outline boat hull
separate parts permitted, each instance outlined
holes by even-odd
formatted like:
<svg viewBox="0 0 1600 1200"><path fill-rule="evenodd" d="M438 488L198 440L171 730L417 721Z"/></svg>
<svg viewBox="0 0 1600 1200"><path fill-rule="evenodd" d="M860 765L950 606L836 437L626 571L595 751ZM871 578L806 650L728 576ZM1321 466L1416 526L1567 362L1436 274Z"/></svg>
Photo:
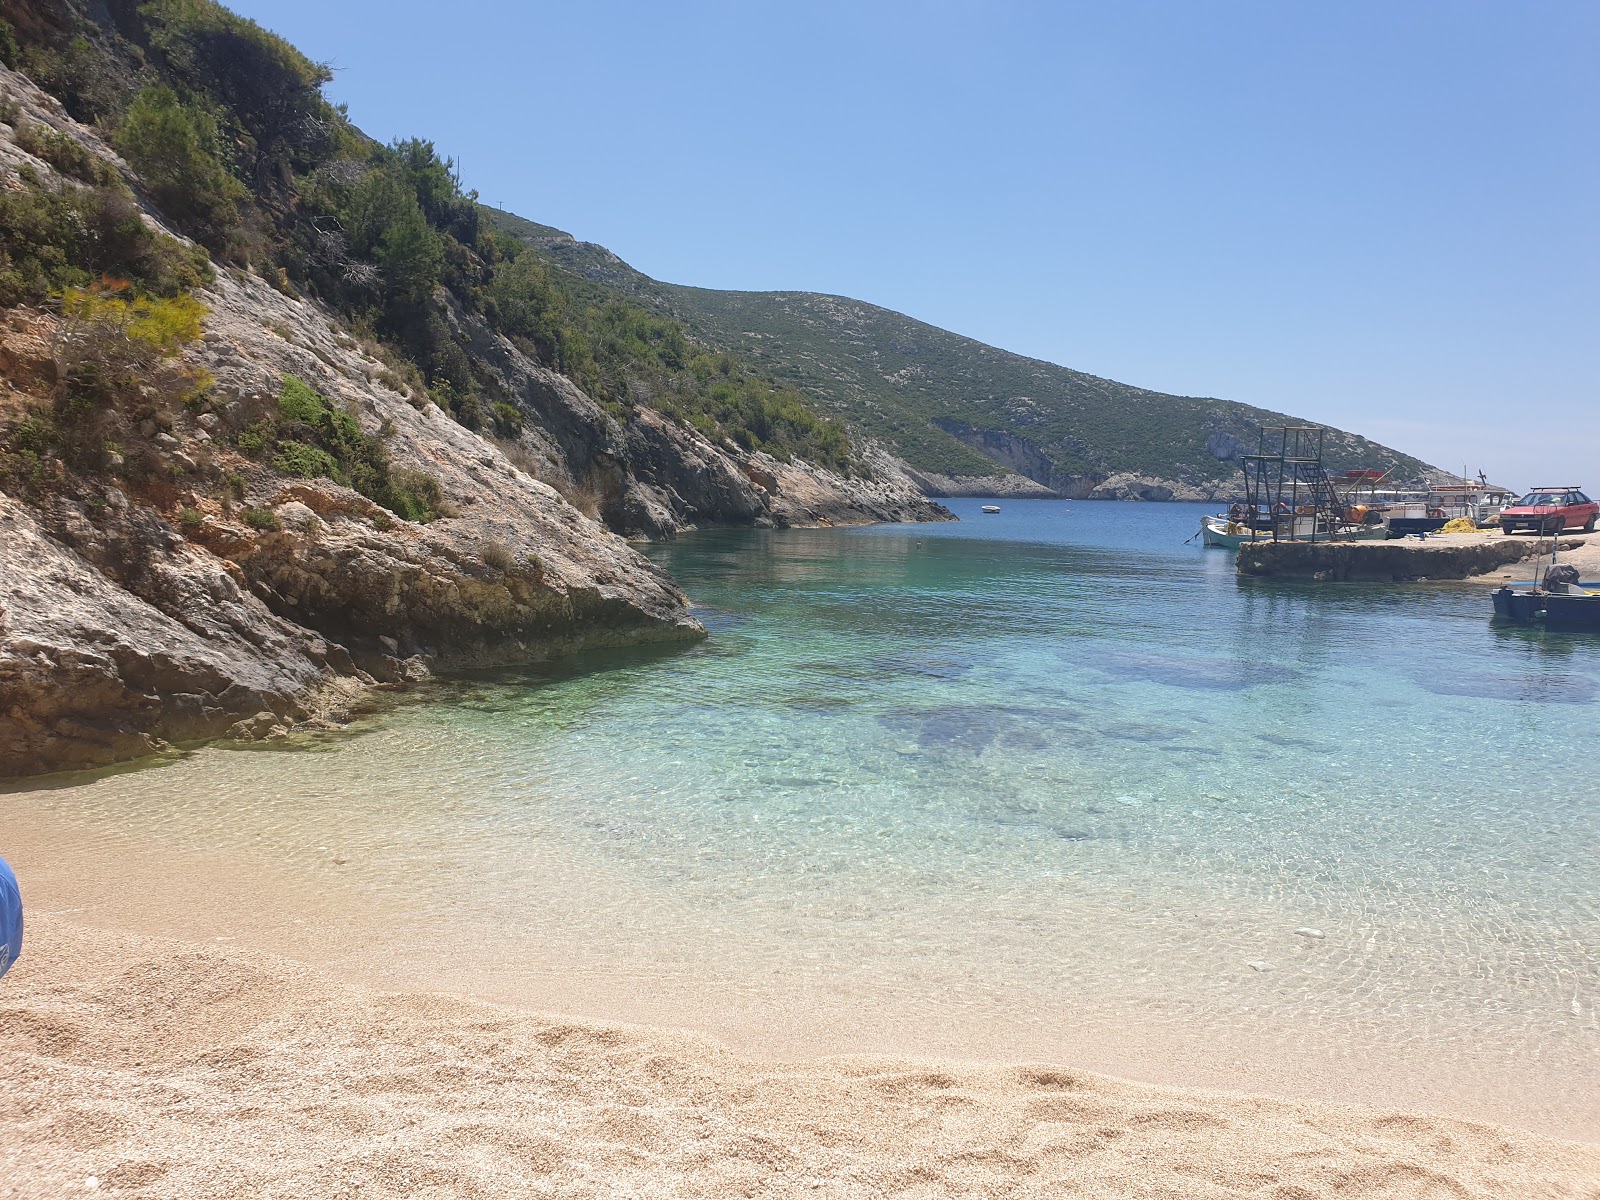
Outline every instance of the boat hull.
<svg viewBox="0 0 1600 1200"><path fill-rule="evenodd" d="M1428 517L1424 518L1406 517L1395 517L1388 522L1388 528L1398 535L1419 534L1436 532L1448 522L1445 517Z"/></svg>
<svg viewBox="0 0 1600 1200"><path fill-rule="evenodd" d="M1600 596L1555 594L1538 591L1518 592L1508 588L1500 588L1492 594L1495 617L1518 624L1564 630L1600 633Z"/></svg>
<svg viewBox="0 0 1600 1200"><path fill-rule="evenodd" d="M1233 521L1234 527L1243 532L1228 532L1229 522L1208 518L1202 520L1201 537L1203 546L1236 550L1253 539L1248 527ZM1316 535L1314 540L1321 541L1379 540L1389 537L1387 529L1379 524L1374 526L1348 527L1336 534L1323 533ZM1268 529L1255 533L1255 540L1273 540L1272 531ZM1310 529L1299 529L1298 540L1313 540ZM1281 533L1287 535L1286 529Z"/></svg>
<svg viewBox="0 0 1600 1200"><path fill-rule="evenodd" d="M1203 519L1201 531L1202 544L1207 547L1220 548L1237 551L1241 545L1252 540L1248 529L1241 533L1228 533L1226 524Z"/></svg>

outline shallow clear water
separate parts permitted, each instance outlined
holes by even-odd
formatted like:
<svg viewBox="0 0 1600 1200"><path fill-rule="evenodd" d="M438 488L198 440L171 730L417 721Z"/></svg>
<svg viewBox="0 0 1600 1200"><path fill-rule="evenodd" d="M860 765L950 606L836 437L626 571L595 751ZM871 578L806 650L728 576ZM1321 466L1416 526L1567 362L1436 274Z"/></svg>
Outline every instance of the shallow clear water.
<svg viewBox="0 0 1600 1200"><path fill-rule="evenodd" d="M940 1046L1075 1050L1067 1031L1125 1029L1131 1012L1156 1032L1142 1046L1228 1044L1246 1060L1258 1035L1294 1054L1406 1053L1592 1112L1600 983L1600 647L1590 640L1492 628L1486 589L1471 585L1287 586L1235 580L1230 554L1185 545L1201 510L1192 506L1007 501L995 517L959 500L960 525L805 531L707 531L649 550L695 598L712 637L689 648L587 657L518 676L461 680L313 753L207 750L171 766L11 797L88 829L321 870L336 851L348 884L393 906L443 975L459 980L538 962L700 1005L687 1022L737 1008L748 1026L804 1026L782 999L804 991L846 1048L866 1048L886 1029L985 1026L987 1037L949 1035ZM665 1001L608 1012L670 1019ZM1122 1062L1100 1032L1095 1066Z"/></svg>

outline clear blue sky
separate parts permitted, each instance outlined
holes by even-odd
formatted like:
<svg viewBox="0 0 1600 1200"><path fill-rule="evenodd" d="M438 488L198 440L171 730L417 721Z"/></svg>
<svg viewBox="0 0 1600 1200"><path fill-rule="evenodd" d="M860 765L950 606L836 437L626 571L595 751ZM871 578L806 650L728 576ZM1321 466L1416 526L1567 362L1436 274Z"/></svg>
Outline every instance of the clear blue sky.
<svg viewBox="0 0 1600 1200"><path fill-rule="evenodd" d="M337 69L330 93L374 137L425 136L462 161L464 183L488 201L605 245L657 279L717 288L818 290L855 296L1018 352L1146 387L1246 401L1349 427L1445 466L1481 468L1512 486L1569 481L1600 489L1600 3L1593 0L1104 1L1093 4L980 2L676 3L369 0L243 0L233 5Z"/></svg>

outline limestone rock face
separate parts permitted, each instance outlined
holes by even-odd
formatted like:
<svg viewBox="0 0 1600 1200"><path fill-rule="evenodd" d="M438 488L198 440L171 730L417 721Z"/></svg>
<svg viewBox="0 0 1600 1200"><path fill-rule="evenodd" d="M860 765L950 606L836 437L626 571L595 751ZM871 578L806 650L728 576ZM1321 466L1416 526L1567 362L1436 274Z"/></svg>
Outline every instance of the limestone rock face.
<svg viewBox="0 0 1600 1200"><path fill-rule="evenodd" d="M568 379L541 366L440 289L435 306L494 393L521 414L521 432L504 442L463 427L318 303L250 272L218 266L213 284L199 293L209 315L186 360L215 381L197 405L148 399L104 411L104 466L75 468L47 455L23 472L0 476L0 777L32 774L137 757L170 742L219 736L273 736L322 709L325 697L376 683L413 681L438 668L513 665L583 648L702 636L678 586L618 534L662 539L704 522L777 526L949 518L885 454L871 453L859 478L711 443L695 429L645 406L620 421ZM279 399L292 376L381 447L393 472L426 485L436 520L407 521L330 478L300 478L272 461ZM48 411L61 383L62 322L48 311L0 311L0 450L33 410ZM0 67L0 86L16 113L0 130L0 188L84 186L17 144L17 129L39 124L75 141L138 190L127 164L23 75ZM146 225L177 237L148 206Z"/></svg>
<svg viewBox="0 0 1600 1200"><path fill-rule="evenodd" d="M728 442L714 444L693 427L642 406L623 426L568 379L537 364L476 317L445 300L455 334L467 342L477 365L490 371L526 420L516 448L519 458L538 464L557 483L594 494L597 514L611 528L628 536L661 539L702 524L779 526L951 519L948 511L927 498L898 460L868 445L863 456L872 478L849 477L805 463L781 463L766 453L747 451Z"/></svg>
<svg viewBox="0 0 1600 1200"><path fill-rule="evenodd" d="M147 509L98 529L75 513L55 513L58 522L82 540L82 553L45 534L28 507L0 493L0 754L0 775L26 775L136 757L159 748L163 740L197 739L221 734L242 713L268 712L292 723L304 714L303 702L326 676L353 665L322 638L275 616L212 556L189 546Z"/></svg>

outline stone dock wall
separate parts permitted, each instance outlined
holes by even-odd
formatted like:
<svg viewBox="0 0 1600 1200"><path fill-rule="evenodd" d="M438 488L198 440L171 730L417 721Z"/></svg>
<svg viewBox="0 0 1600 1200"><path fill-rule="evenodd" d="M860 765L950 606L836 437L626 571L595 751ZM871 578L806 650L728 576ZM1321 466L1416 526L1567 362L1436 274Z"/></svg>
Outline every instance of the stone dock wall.
<svg viewBox="0 0 1600 1200"><path fill-rule="evenodd" d="M1523 560L1550 555L1550 538L1497 537L1465 541L1400 539L1381 542L1261 542L1243 545L1238 553L1237 571L1240 576L1326 582L1392 582L1426 580L1458 580L1486 574ZM1562 551L1583 545L1581 540L1560 539Z"/></svg>

